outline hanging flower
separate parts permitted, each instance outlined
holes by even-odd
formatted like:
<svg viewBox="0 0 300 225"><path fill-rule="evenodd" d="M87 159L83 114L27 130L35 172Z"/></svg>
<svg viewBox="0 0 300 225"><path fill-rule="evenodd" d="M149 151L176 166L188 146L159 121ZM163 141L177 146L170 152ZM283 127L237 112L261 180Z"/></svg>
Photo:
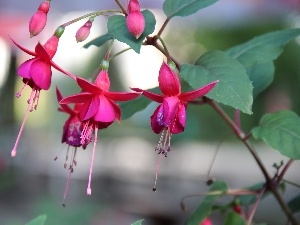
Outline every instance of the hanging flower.
<svg viewBox="0 0 300 225"><path fill-rule="evenodd" d="M23 78L24 85L21 89L16 95L17 99L21 96L22 92L26 86L30 86L32 89L30 96L28 100L28 106L16 141L13 149L11 153L12 157L16 156L16 151L18 143L26 121L29 112L30 112L37 108L41 89L42 90L48 90L51 84L52 71L51 66L74 79L76 79L74 75L68 73L61 68L52 61L57 49L60 36L57 36L56 33L42 46L39 42L35 48L35 53L25 48L18 44L15 40L11 39L15 45L28 54L34 56L34 58L28 60L21 64L17 70L18 75Z"/></svg>
<svg viewBox="0 0 300 225"><path fill-rule="evenodd" d="M94 157L97 140L98 129L102 129L106 128L114 122L115 120L120 121L121 115L121 108L113 101L126 101L131 100L139 96L139 93L115 92L109 92L110 82L107 70L101 70L93 84L81 78L77 78L78 85L82 88L83 92L78 94L73 95L65 98L60 101L60 104L78 103L82 104L79 114L79 118L83 121L84 125L81 135L81 145L91 140L94 131L94 143L92 156L90 168L89 179L87 190L87 194L91 196L91 179Z"/></svg>
<svg viewBox="0 0 300 225"><path fill-rule="evenodd" d="M159 72L158 83L159 81L159 87L162 93L161 95L137 88L133 88L134 91L141 92L146 97L156 102L161 103L156 109L151 117L151 126L154 133L162 133L158 144L155 150L159 152L157 153L159 154L167 156L167 154L171 149L171 138L172 134L177 134L183 132L185 127L186 121L186 110L189 102L194 100L205 95L216 85L218 81L210 83L205 86L193 91L182 93L181 91L181 87L178 76L171 68L167 63L163 62ZM159 165L161 157L160 158L157 166L157 170L158 170ZM153 190L156 191L156 181ZM157 181L157 172L156 170L156 179Z"/></svg>

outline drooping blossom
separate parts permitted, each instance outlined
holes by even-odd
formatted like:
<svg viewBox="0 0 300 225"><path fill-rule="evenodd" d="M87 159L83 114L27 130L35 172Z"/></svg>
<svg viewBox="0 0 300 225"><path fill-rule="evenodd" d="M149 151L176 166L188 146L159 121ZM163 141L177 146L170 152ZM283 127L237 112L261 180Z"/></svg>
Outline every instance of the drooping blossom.
<svg viewBox="0 0 300 225"><path fill-rule="evenodd" d="M138 1L139 0L129 0L128 7L127 6L128 14L126 18L126 24L129 32L137 39L140 37L143 32L145 28L145 19L143 15L140 10L140 5Z"/></svg>
<svg viewBox="0 0 300 225"><path fill-rule="evenodd" d="M18 44L15 40L11 39L15 45L28 54L35 57L28 60L23 63L18 67L17 72L18 75L23 78L24 85L20 91L16 94L17 98L21 96L23 90L26 86L30 86L32 89L29 99L27 100L28 106L16 141L13 149L11 153L12 157L16 156L16 151L19 141L22 132L29 112L30 112L37 108L39 98L41 90L48 90L51 84L52 71L51 66L76 80L75 76L65 71L53 62L52 59L56 52L58 44L59 38L54 34L43 46L39 43L35 46L35 51L33 52L25 48Z"/></svg>
<svg viewBox="0 0 300 225"><path fill-rule="evenodd" d="M69 174L64 195L64 201L66 198L67 192L69 187L71 175L72 174L74 170L74 166L78 165L77 164L76 158L77 148L82 146L84 150L90 142L90 140L86 140L82 145L81 140L81 133L83 129L83 123L81 119L79 117L80 107L81 109L82 104L78 103L75 103L73 109L69 106L65 104L61 104L58 110L67 114L69 114L69 118L66 121L63 127L62 142L62 143L66 143L68 145L65 162L64 167L64 168L70 170ZM58 102L60 102L63 98L63 97L61 93L57 87L56 92ZM72 153L70 160L69 165L68 167L68 163L70 147L74 147L71 149ZM55 161L57 158L56 156Z"/></svg>
<svg viewBox="0 0 300 225"><path fill-rule="evenodd" d="M94 133L94 143L90 168L89 178L87 190L87 194L91 196L91 179L94 157L96 147L98 130L106 128L114 122L115 120L120 121L121 115L121 108L113 101L126 101L131 100L139 96L139 93L115 92L109 92L110 82L107 70L101 70L93 84L89 82L84 79L77 77L77 81L78 85L82 88L83 92L78 94L73 95L65 98L60 101L60 104L78 103L82 104L79 114L79 118L83 121L84 125L83 130L81 134L81 144L85 143L88 141L92 140L93 131Z"/></svg>
<svg viewBox="0 0 300 225"><path fill-rule="evenodd" d="M189 102L194 100L205 95L216 85L218 81L212 82L196 90L188 92L182 93L181 88L180 82L177 74L167 63L163 62L159 72L158 80L160 89L163 94L158 94L137 88L131 88L135 91L140 92L146 97L160 104L156 109L151 117L151 126L153 131L158 134L162 133L158 144L155 150L161 155L158 163L156 169L156 178L154 187L152 191L156 191L157 174L162 154L163 155L167 156L167 154L171 149L170 143L172 134L177 134L183 132L185 127L186 121L186 110Z"/></svg>
<svg viewBox="0 0 300 225"><path fill-rule="evenodd" d="M39 6L37 12L33 14L29 22L29 27L30 37L32 37L38 35L44 28L47 22L47 15L50 8L50 0L44 0Z"/></svg>
<svg viewBox="0 0 300 225"><path fill-rule="evenodd" d="M81 42L85 40L89 36L91 27L92 27L92 22L93 24L94 17L91 17L84 25L80 27L76 33L75 37L77 42Z"/></svg>

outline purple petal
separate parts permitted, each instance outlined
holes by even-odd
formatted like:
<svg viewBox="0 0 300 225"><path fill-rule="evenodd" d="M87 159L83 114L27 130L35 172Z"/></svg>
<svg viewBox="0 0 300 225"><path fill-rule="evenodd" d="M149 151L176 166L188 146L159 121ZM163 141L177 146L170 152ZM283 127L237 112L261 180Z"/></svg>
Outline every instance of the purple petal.
<svg viewBox="0 0 300 225"><path fill-rule="evenodd" d="M218 83L218 79L217 81L212 82L196 90L184 93L182 93L179 97L181 101L186 102L194 100L197 98L201 97L205 95L214 88L214 86Z"/></svg>
<svg viewBox="0 0 300 225"><path fill-rule="evenodd" d="M154 133L158 134L163 130L165 126L159 121L163 120L158 118L162 118L162 114L160 115L158 115L162 110L163 109L162 104L158 106L154 112L150 119L151 121L151 126Z"/></svg>
<svg viewBox="0 0 300 225"><path fill-rule="evenodd" d="M30 70L31 77L35 84L40 88L44 90L48 90L51 84L51 81L52 73L50 64L41 60L35 60L32 64Z"/></svg>
<svg viewBox="0 0 300 225"><path fill-rule="evenodd" d="M180 104L178 107L178 111L175 119L173 124L170 126L172 126L171 131L172 134L176 134L184 131L185 126L186 122L186 105Z"/></svg>
<svg viewBox="0 0 300 225"><path fill-rule="evenodd" d="M33 59L30 59L21 64L17 70L17 74L21 77L29 79L31 79L31 76L30 71L32 63L36 60L38 59L35 58L31 58Z"/></svg>
<svg viewBox="0 0 300 225"><path fill-rule="evenodd" d="M180 103L179 99L176 97L165 97L163 103L163 118L164 126L168 127L174 120L178 110L178 106Z"/></svg>

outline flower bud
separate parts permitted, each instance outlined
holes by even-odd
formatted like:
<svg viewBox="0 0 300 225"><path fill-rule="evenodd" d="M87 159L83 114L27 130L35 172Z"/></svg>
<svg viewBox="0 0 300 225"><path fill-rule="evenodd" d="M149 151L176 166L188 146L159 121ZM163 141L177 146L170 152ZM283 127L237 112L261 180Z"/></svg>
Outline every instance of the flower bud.
<svg viewBox="0 0 300 225"><path fill-rule="evenodd" d="M82 27L80 27L76 33L76 40L77 42L81 42L85 40L86 40L86 39L89 35L90 34L90 30L92 26L93 19L89 19Z"/></svg>
<svg viewBox="0 0 300 225"><path fill-rule="evenodd" d="M143 32L145 28L145 20L143 14L139 11L133 11L129 13L126 19L126 24L129 32L137 39L140 37Z"/></svg>
<svg viewBox="0 0 300 225"><path fill-rule="evenodd" d="M50 8L50 3L49 1L45 1L40 4L40 5L37 12L32 16L29 22L29 27L30 37L32 37L38 35L44 28L46 24L47 20L47 14Z"/></svg>
<svg viewBox="0 0 300 225"><path fill-rule="evenodd" d="M213 224L210 218L206 218L201 224L198 225L213 225Z"/></svg>
<svg viewBox="0 0 300 225"><path fill-rule="evenodd" d="M130 0L128 4L128 9L127 9L129 14L134 11L140 11L140 5L138 1L139 0Z"/></svg>

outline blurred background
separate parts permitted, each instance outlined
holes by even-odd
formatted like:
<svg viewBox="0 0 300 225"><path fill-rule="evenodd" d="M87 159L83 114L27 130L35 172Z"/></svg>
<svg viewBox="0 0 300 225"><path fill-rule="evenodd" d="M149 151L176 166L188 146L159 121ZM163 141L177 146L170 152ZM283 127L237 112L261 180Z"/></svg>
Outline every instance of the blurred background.
<svg viewBox="0 0 300 225"><path fill-rule="evenodd" d="M61 207L69 170L64 169L67 146L61 143L62 127L68 116L57 111L58 106L55 94L55 86L59 87L64 96L76 93L80 91L74 82L54 70L52 84L49 92L42 91L37 111L30 113L15 158L9 157L18 133L27 105L30 88L26 89L18 100L14 95L22 88L22 81L16 74L16 68L29 57L15 47L9 39L8 34L24 47L32 50L39 40L42 44L51 36L58 25L89 12L104 9L118 8L114 1L76 1L72 0L52 1L46 28L38 37L29 38L28 21L42 1L0 0L0 225L15 225L24 224L40 214L47 214L46 225L128 225L139 219L145 219L144 225L182 225L201 201L201 197L189 198L186 202L189 211L183 212L180 207L180 200L187 195L206 192L209 188L205 182L210 178L227 181L230 188L246 187L262 181L263 177L252 157L242 144L237 141L229 128L209 106L189 106L185 133L172 136L172 152L161 162L156 193L152 192L155 178L155 169L158 157L154 150L160 137L152 132L149 119L157 105L153 103L131 118L115 124L99 132L92 184L92 196L87 196L86 191L92 146L88 146L87 150L78 149L76 158L77 165L72 176L65 207ZM219 2L199 12L195 15L184 18L173 18L163 36L171 53L178 61L192 63L205 51L216 49L225 50L234 45L242 43L257 35L276 30L300 26L300 0L220 0ZM283 109L291 109L300 114L299 90L300 86L300 48L297 40L286 46L284 52L276 62L276 74L273 84L256 99L253 106L253 115L242 115L242 126L246 132L257 124L262 115L267 112L273 112ZM157 86L157 73L164 57L152 47L143 47L140 56L130 50L112 62L110 68L111 90L129 90L128 87L151 88ZM76 44L75 35L77 30L86 21L81 21L67 28L59 43L59 48L53 60L66 70L83 77L89 77L103 58L106 48L97 48L93 46L88 49L82 48L83 43ZM286 218L272 196L262 201L254 218L255 221L276 225L285 224ZM255 146L270 174L275 174L273 163L288 160L276 151L267 147L262 142L254 142ZM155 13L157 20L156 29L159 29L165 18L161 10L164 1L140 0L141 6ZM106 18L100 17L95 19L90 37L85 43L102 34L106 33ZM286 175L286 179L299 183L300 162L295 162ZM286 201L300 193L298 188L288 185L283 197ZM213 212L212 219L215 224L222 224L222 215ZM117 43L114 47L115 53L127 47L121 43ZM233 110L225 107L229 115L233 115ZM226 202L221 199L216 202L221 204Z"/></svg>

